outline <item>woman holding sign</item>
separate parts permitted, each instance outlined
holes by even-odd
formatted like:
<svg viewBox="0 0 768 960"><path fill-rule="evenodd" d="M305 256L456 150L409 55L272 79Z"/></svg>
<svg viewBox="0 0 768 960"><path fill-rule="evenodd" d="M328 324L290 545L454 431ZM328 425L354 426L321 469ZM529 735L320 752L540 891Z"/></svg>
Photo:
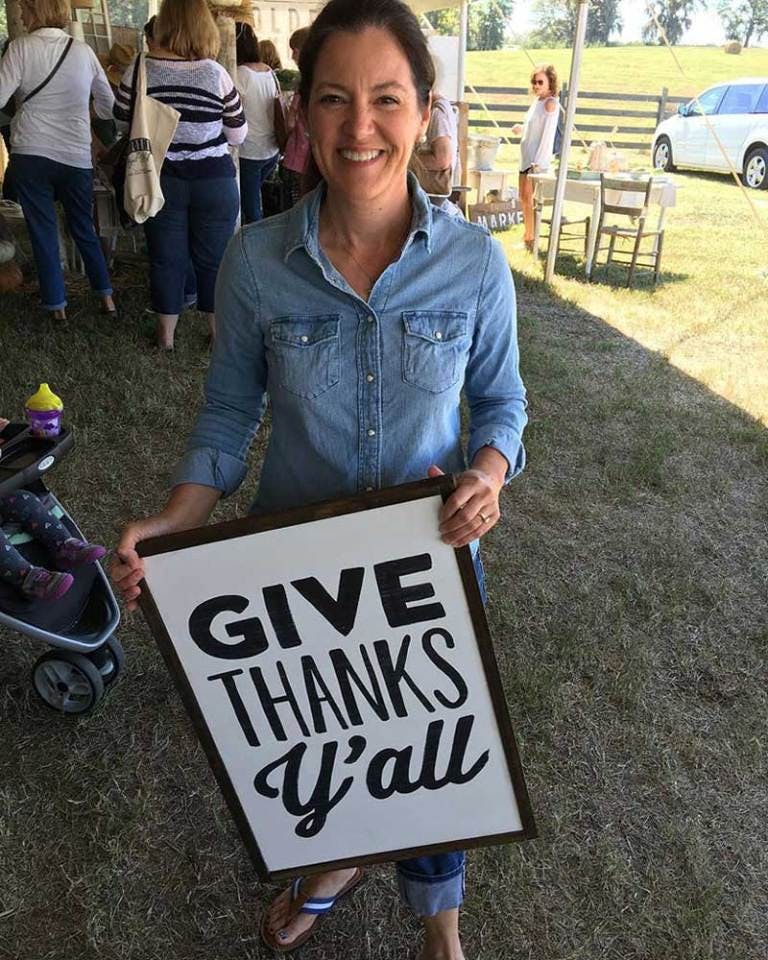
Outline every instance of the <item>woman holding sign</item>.
<svg viewBox="0 0 768 960"><path fill-rule="evenodd" d="M245 227L231 243L220 269L216 304L220 325L206 387L206 401L175 476L176 485L163 512L125 528L112 575L130 606L135 606L143 570L135 548L139 540L205 524L219 498L234 491L246 475L246 456L269 397L272 408L272 430L254 510L273 511L452 472L459 486L443 507L440 529L444 540L457 547L476 541L499 521L499 491L524 465L525 392L519 375L514 286L502 249L485 231L433 208L407 169L410 154L426 129L435 70L416 18L400 0L330 0L315 21L301 55L301 102L305 108L318 186L288 213ZM426 934L421 960L462 960L457 913L463 897L464 854L448 853L399 862L398 877L403 900L422 918ZM262 930L266 942L280 953L295 949L315 931L318 918L360 881L361 870L354 868L310 876L277 898L265 914ZM464 451L459 430L462 389L470 411L468 451Z"/></svg>

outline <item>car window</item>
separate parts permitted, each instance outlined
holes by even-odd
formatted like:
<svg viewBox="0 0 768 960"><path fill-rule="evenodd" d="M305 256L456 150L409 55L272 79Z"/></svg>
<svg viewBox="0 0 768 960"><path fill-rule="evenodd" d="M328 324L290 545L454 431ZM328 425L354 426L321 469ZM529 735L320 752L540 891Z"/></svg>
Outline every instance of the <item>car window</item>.
<svg viewBox="0 0 768 960"><path fill-rule="evenodd" d="M689 104L688 115L693 116L706 115L710 115L716 112L725 91L727 87L721 86L712 89L706 92Z"/></svg>
<svg viewBox="0 0 768 960"><path fill-rule="evenodd" d="M717 112L721 115L746 114L754 111L763 89L763 84L737 84L729 87L724 96Z"/></svg>
<svg viewBox="0 0 768 960"><path fill-rule="evenodd" d="M766 85L759 99L754 112L757 113L768 113L768 85Z"/></svg>

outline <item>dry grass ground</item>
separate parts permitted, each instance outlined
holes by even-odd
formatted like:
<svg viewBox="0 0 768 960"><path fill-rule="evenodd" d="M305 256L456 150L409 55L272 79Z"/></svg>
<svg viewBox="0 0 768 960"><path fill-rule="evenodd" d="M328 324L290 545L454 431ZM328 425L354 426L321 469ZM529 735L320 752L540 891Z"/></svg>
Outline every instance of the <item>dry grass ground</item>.
<svg viewBox="0 0 768 960"><path fill-rule="evenodd" d="M477 960L762 960L768 955L768 877L765 727L768 708L768 564L765 393L748 416L741 395L717 384L717 368L738 360L740 375L764 383L756 300L727 316L722 306L733 299L714 256L708 281L700 248L716 244L716 227L684 204L722 210L721 181L686 181L669 246L669 281L656 293L582 284L574 272L547 291L529 260L509 245L519 287L523 371L531 395L528 471L506 492L504 521L490 537L486 553L492 627L541 836L536 842L471 854L464 924L467 957ZM129 661L123 680L93 716L76 722L50 714L32 695L26 674L39 649L25 639L0 632L0 957L10 960L249 960L268 956L256 932L260 906L272 891L257 882L147 628L137 616L120 628ZM40 379L48 379L64 398L79 444L49 482L89 534L113 544L122 521L156 508L199 399L207 359L199 316L186 316L175 355L160 355L150 346L143 277L133 268L116 275L126 314L118 325L107 324L77 292L68 325L54 326L36 313L30 293L4 298L0 323L0 412L13 415ZM390 870L380 870L301 953L308 960L406 960L416 954L417 926L398 904ZM728 254L731 287L758 291L752 263ZM244 511L256 481L253 473L245 490L219 513L223 518ZM683 341L690 366L664 355ZM703 367L713 370L713 389L700 382Z"/></svg>

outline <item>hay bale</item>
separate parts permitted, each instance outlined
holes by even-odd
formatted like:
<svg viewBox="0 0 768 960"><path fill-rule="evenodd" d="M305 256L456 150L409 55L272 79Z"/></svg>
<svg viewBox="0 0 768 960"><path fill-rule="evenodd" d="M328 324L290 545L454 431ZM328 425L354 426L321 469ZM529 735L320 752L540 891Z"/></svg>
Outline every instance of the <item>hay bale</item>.
<svg viewBox="0 0 768 960"><path fill-rule="evenodd" d="M255 21L252 0L209 0L209 5L215 17L228 17L233 19L238 22L246 22L255 29Z"/></svg>
<svg viewBox="0 0 768 960"><path fill-rule="evenodd" d="M728 40L723 47L724 52L727 54L737 55L742 52L742 44L737 40Z"/></svg>

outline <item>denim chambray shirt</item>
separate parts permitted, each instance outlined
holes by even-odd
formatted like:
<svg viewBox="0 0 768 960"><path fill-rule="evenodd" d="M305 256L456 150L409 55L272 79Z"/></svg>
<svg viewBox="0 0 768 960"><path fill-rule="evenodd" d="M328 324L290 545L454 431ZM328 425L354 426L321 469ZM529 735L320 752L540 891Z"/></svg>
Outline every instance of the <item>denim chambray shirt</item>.
<svg viewBox="0 0 768 960"><path fill-rule="evenodd" d="M356 294L319 248L318 233L322 186L287 213L246 226L230 242L219 272L216 293L217 334L206 385L206 398L173 481L208 485L230 495L244 479L246 454L270 398L272 427L254 511L286 508L424 478L433 462L448 472L460 472L484 444L498 449L509 462L507 480L522 470L525 458L521 437L527 419L524 387L519 374L515 292L510 270L500 245L483 230L434 208L413 178L409 180L413 214L410 232L399 257L380 275L367 302ZM463 388L470 412L469 443L465 458L460 435L460 396Z"/></svg>

